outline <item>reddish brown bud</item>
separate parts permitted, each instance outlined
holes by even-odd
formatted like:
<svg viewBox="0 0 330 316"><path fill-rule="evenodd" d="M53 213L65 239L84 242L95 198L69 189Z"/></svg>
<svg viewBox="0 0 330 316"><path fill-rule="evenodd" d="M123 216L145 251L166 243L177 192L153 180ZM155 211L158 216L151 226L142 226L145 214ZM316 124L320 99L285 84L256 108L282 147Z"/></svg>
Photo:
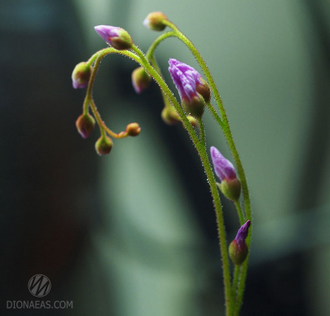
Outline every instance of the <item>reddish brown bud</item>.
<svg viewBox="0 0 330 316"><path fill-rule="evenodd" d="M138 136L140 133L141 129L138 123L132 123L128 124L126 128L126 133L127 131L128 136L133 136L131 137Z"/></svg>
<svg viewBox="0 0 330 316"><path fill-rule="evenodd" d="M107 136L101 136L97 141L95 145L96 152L101 156L104 155L109 154L113 146L113 143L111 139Z"/></svg>
<svg viewBox="0 0 330 316"><path fill-rule="evenodd" d="M78 131L83 138L87 138L93 130L95 125L95 121L93 117L89 114L87 112L86 116L85 114L80 115L77 120L76 122L76 126Z"/></svg>

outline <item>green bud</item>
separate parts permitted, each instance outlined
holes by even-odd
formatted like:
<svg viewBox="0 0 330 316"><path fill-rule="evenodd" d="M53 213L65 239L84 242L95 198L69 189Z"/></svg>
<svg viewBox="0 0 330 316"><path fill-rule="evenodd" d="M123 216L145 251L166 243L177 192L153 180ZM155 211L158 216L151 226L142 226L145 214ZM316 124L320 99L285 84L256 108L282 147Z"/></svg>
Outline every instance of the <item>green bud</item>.
<svg viewBox="0 0 330 316"><path fill-rule="evenodd" d="M72 73L72 84L75 89L79 88L83 88L87 86L91 75L92 69L92 67L87 65L87 63L85 62L80 62L80 63L76 65Z"/></svg>
<svg viewBox="0 0 330 316"><path fill-rule="evenodd" d="M155 31L162 31L166 28L166 24L164 24L164 21L168 20L166 16L166 15L161 12L152 12L147 16L143 22L143 25L148 28Z"/></svg>
<svg viewBox="0 0 330 316"><path fill-rule="evenodd" d="M244 243L245 244L241 247L240 248L236 240L234 239L230 244L228 249L229 253L229 256L232 262L236 265L241 265L245 260L248 254L248 248L246 244Z"/></svg>
<svg viewBox="0 0 330 316"><path fill-rule="evenodd" d="M205 101L203 97L198 93L196 94L198 95L191 96L193 97L189 100L188 98L183 98L182 101L182 106L186 113L191 115L192 116L197 118L202 117L205 107Z"/></svg>
<svg viewBox="0 0 330 316"><path fill-rule="evenodd" d="M101 156L104 155L109 154L113 146L113 143L111 139L107 136L101 136L97 141L95 144L95 148L97 153Z"/></svg>
<svg viewBox="0 0 330 316"><path fill-rule="evenodd" d="M140 94L143 91L150 85L152 79L151 78L145 70L144 67L139 67L135 69L132 74L132 83L136 93Z"/></svg>
<svg viewBox="0 0 330 316"><path fill-rule="evenodd" d="M234 201L238 201L241 191L241 185L240 181L236 178L232 179L224 179L221 183L217 183L217 185L220 190L224 195L224 196L230 200Z"/></svg>

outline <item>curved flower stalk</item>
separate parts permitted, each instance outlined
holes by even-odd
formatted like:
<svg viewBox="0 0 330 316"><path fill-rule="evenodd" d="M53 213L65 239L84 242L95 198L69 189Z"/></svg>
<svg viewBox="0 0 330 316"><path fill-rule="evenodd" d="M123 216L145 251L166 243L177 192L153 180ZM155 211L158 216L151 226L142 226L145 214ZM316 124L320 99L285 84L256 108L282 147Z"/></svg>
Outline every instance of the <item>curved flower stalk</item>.
<svg viewBox="0 0 330 316"><path fill-rule="evenodd" d="M95 31L110 47L102 49L94 54L88 61L79 63L75 68L72 74L72 83L74 88L87 88L85 99L83 105L83 113L77 118L76 125L77 129L83 138L87 138L93 131L95 124L99 125L100 135L95 145L96 152L100 155L106 155L110 153L113 147L112 138L122 139L129 136L134 137L140 134L141 129L138 123L129 123L123 132L115 133L104 123L92 97L92 92L96 76L101 60L109 54L118 54L131 58L140 65L132 72L132 83L135 90L138 94L147 89L153 78L161 89L164 103L164 108L161 114L164 121L169 124L180 122L189 135L204 167L214 204L219 234L220 250L222 261L225 294L226 316L238 315L241 307L247 269L248 257L248 250L251 232L248 236L248 229L251 224L251 213L247 185L243 168L232 137L226 113L212 77L199 53L191 43L162 12L151 12L142 23L148 28L155 31L162 31L170 26L171 31L164 33L157 38L145 54L135 45L129 33L120 27L105 25L99 25L95 27ZM173 58L169 60L169 71L180 97L180 104L164 80L154 55L155 50L159 43L174 35L186 44L198 61L204 73L206 79L192 67ZM237 169L237 174L233 164L223 156L215 147L211 146L211 156L215 173L213 173L211 163L208 156L203 115L208 108L218 123L226 138L232 153ZM233 201L237 210L241 227L234 241L228 247L219 189L225 197ZM218 105L220 115L211 103L211 93ZM235 265L232 276L229 256ZM245 213L241 208L240 203L241 197L245 207ZM215 174L219 177L221 183L216 183ZM243 197L240 196L242 187Z"/></svg>

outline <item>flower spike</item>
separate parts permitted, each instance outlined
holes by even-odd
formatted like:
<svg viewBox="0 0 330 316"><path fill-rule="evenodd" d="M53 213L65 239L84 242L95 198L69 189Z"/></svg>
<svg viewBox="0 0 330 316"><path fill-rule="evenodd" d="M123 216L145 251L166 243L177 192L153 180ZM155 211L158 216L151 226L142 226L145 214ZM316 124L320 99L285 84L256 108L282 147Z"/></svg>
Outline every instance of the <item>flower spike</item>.
<svg viewBox="0 0 330 316"><path fill-rule="evenodd" d="M237 178L235 169L232 163L223 156L218 149L212 146L210 149L212 161L216 175L220 178L221 182L220 185L218 182L217 184L221 192L229 199L236 202L239 198L241 190L241 186L240 182Z"/></svg>
<svg viewBox="0 0 330 316"><path fill-rule="evenodd" d="M245 260L247 256L248 252L248 246L247 246L245 241L248 235L248 230L251 224L251 220L248 220L245 224L240 227L235 238L231 243L229 246L229 256L232 261L235 265L241 265Z"/></svg>
<svg viewBox="0 0 330 316"><path fill-rule="evenodd" d="M119 27L110 26L106 25L99 25L94 27L95 30L101 38L105 41L111 46L118 50L124 50L129 49L131 48L133 43L131 37L127 31Z"/></svg>

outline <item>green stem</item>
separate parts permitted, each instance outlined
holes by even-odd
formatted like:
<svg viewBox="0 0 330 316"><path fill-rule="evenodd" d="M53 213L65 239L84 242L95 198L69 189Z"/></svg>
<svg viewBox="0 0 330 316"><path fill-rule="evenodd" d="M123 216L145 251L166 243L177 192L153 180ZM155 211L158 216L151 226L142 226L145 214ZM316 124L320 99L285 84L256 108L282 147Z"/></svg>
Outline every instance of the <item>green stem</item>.
<svg viewBox="0 0 330 316"><path fill-rule="evenodd" d="M95 104L92 97L92 93L93 87L98 69L101 61L104 56L98 53L97 53L92 56L92 57L97 56L95 57L96 59L95 64L92 71L88 86L84 103L83 108L84 115L88 113L88 106L90 106L99 126L101 134L104 138L105 134L105 132L102 126L102 121L98 112Z"/></svg>
<svg viewBox="0 0 330 316"><path fill-rule="evenodd" d="M154 55L150 55L150 59L149 57L150 62L154 68L159 74L163 79L163 77L161 73L161 71L155 58ZM163 91L163 89L160 89L161 91L162 96L165 107L167 107L171 106L170 102Z"/></svg>
<svg viewBox="0 0 330 316"><path fill-rule="evenodd" d="M239 316L242 303L244 290L245 286L246 278L247 274L248 264L249 254L241 267L239 279L239 284L236 299L235 307L234 316Z"/></svg>
<svg viewBox="0 0 330 316"><path fill-rule="evenodd" d="M166 96L175 108L181 119L184 127L189 134L199 155L205 170L210 187L214 203L219 233L220 245L220 250L222 258L225 291L226 311L226 315L231 316L231 287L230 274L229 261L227 249L226 236L223 215L222 208L219 195L211 165L207 155L205 147L201 141L200 142L192 126L186 116L184 112L171 91L166 84L158 72L151 66L146 58L140 50L133 44L132 50L141 58L142 64L146 70L156 81L164 92Z"/></svg>
<svg viewBox="0 0 330 316"><path fill-rule="evenodd" d="M169 21L164 22L175 32L177 37L188 47L196 59L203 71L208 81L219 109L223 125L219 124L222 129L232 154L237 168L237 172L241 182L243 194L246 219L252 222L252 218L249 194L246 177L236 146L234 142L228 119L225 110L223 103L214 81L208 68L207 67L205 62L202 57L198 51L188 38L172 23ZM239 312L242 301L246 278L248 262L248 257L245 261L241 270L241 278L237 295L236 310L238 316ZM250 245L250 237L252 233L252 226L251 224L249 237L247 239L247 244Z"/></svg>
<svg viewBox="0 0 330 316"><path fill-rule="evenodd" d="M245 222L244 221L244 215L241 208L239 201L234 201L234 204L236 208L238 215L241 227Z"/></svg>
<svg viewBox="0 0 330 316"><path fill-rule="evenodd" d="M168 32L161 34L159 37L154 40L154 41L150 46L146 54L146 57L149 61L154 54L154 52L160 43L167 38L171 37L175 37L176 35L176 33L174 32Z"/></svg>
<svg viewBox="0 0 330 316"><path fill-rule="evenodd" d="M208 103L206 104L211 113L215 119L218 123L222 130L224 127L224 125L220 117L216 111L211 103Z"/></svg>
<svg viewBox="0 0 330 316"><path fill-rule="evenodd" d="M203 71L209 83L215 99L218 105L221 116L223 123L222 128L227 141L231 151L237 167L237 169L242 186L245 207L245 211L248 219L252 220L251 216L251 212L249 194L245 175L244 170L242 166L238 152L235 145L223 103L213 78L205 62L199 52L192 43L173 23L169 21L164 21L175 32L175 36L183 42L190 50L196 59Z"/></svg>
<svg viewBox="0 0 330 316"><path fill-rule="evenodd" d="M197 120L198 122L200 133L200 141L202 144L203 148L206 148L206 138L204 125L203 121L201 117L200 116Z"/></svg>
<svg viewBox="0 0 330 316"><path fill-rule="evenodd" d="M232 294L233 310L233 314L234 316L235 309L235 305L237 290L239 282L240 267L239 265L235 265L234 272L233 282L232 287Z"/></svg>
<svg viewBox="0 0 330 316"><path fill-rule="evenodd" d="M96 120L99 126L99 127L101 134L102 137L105 137L106 135L105 129L104 129L102 120L101 119L100 115L94 102L93 99L90 99L90 106Z"/></svg>
<svg viewBox="0 0 330 316"><path fill-rule="evenodd" d="M92 56L88 61L91 65L95 61L91 75L88 85L84 102L83 107L83 113L86 114L88 113L88 107L90 106L96 120L99 126L102 137L106 137L106 132L104 126L106 127L104 123L101 118L101 117L93 100L92 93L96 75L102 59L107 55L111 53L119 53L123 55L126 55L134 59L138 62L141 60L135 55L131 52L125 51L125 52L114 50L116 49L109 47L111 48L106 48L99 51Z"/></svg>

